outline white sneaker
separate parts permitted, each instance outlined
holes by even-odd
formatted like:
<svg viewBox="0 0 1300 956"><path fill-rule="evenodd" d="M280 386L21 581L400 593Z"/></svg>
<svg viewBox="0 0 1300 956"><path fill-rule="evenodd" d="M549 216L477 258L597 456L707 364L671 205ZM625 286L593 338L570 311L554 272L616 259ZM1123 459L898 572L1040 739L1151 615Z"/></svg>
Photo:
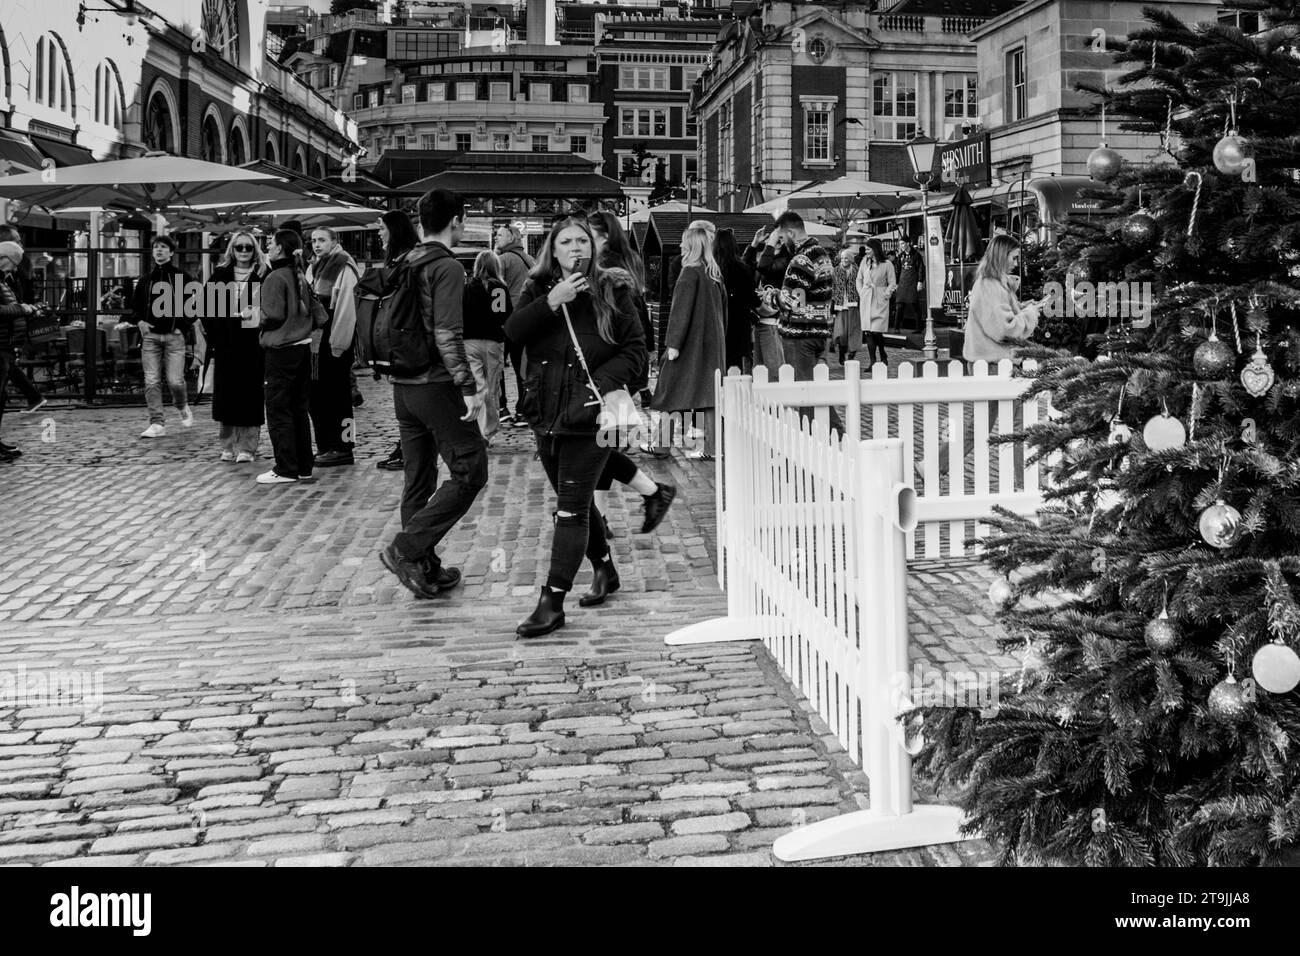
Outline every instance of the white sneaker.
<svg viewBox="0 0 1300 956"><path fill-rule="evenodd" d="M295 483L298 479L281 476L274 472L274 470L270 470L266 472L258 475L255 479L257 483L262 484Z"/></svg>
<svg viewBox="0 0 1300 956"><path fill-rule="evenodd" d="M220 462L227 463L235 461L235 456L232 452L226 451L222 451L220 455Z"/></svg>
<svg viewBox="0 0 1300 956"><path fill-rule="evenodd" d="M237 454L235 459L236 463L249 463L254 461L255 459L254 455L248 452L242 451Z"/></svg>
<svg viewBox="0 0 1300 956"><path fill-rule="evenodd" d="M194 417L192 408L188 406L181 412L181 422L182 426L188 428L193 426L194 422Z"/></svg>
<svg viewBox="0 0 1300 956"><path fill-rule="evenodd" d="M142 432L140 437L150 439L163 437L166 434L164 425L157 423L152 423Z"/></svg>

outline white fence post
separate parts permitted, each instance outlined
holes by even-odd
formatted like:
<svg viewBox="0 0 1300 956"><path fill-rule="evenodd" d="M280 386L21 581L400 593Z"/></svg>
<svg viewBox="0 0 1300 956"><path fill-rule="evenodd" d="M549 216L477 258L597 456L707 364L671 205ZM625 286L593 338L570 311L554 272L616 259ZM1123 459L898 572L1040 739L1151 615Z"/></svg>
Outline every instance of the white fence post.
<svg viewBox="0 0 1300 956"><path fill-rule="evenodd" d="M803 826L777 839L772 852L782 861L799 861L961 841L960 827L964 818L959 808L941 805L912 805L911 760L896 714L912 706L904 691L908 676L908 642L905 539L915 528L915 492L904 470L903 443L898 439L862 441L857 459L856 514L860 528L858 573L862 576L859 593L865 597L864 627L854 702L862 706L864 764L870 783L871 808Z"/></svg>

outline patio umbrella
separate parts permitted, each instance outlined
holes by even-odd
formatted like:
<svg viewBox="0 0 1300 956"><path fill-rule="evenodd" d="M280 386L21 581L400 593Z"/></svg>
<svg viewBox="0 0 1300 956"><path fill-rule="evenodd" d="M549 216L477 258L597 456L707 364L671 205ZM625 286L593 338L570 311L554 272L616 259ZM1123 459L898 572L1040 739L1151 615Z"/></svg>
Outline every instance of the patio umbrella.
<svg viewBox="0 0 1300 956"><path fill-rule="evenodd" d="M952 215L945 239L951 250L951 260L962 262L980 257L982 247L980 230L971 203L971 197L965 186L959 186L951 207Z"/></svg>
<svg viewBox="0 0 1300 956"><path fill-rule="evenodd" d="M709 208L699 203L689 204L683 201L675 200L670 200L630 214L627 218L632 222L648 222L651 213L656 211L661 212L683 212L706 213L716 213L717 210Z"/></svg>
<svg viewBox="0 0 1300 956"><path fill-rule="evenodd" d="M0 198L15 199L53 211L68 209L124 209L167 214L168 209L291 200L304 203L306 196L284 179L261 172L162 154L147 154L143 157L55 168L52 182L47 182L44 173L32 173L0 178Z"/></svg>
<svg viewBox="0 0 1300 956"><path fill-rule="evenodd" d="M372 207L338 201L306 200L298 199L246 204L193 207L168 212L169 225L173 231L204 231L221 234L237 229L255 226L266 228L278 221L297 219L306 230L324 225L334 228L367 228L375 226L383 210Z"/></svg>
<svg viewBox="0 0 1300 956"><path fill-rule="evenodd" d="M825 219L846 222L853 218L859 218L866 211L891 211L905 199L910 190L906 187L849 177L842 177L833 181L818 182L751 207L744 211L766 213L776 217L788 210L804 212L821 212Z"/></svg>

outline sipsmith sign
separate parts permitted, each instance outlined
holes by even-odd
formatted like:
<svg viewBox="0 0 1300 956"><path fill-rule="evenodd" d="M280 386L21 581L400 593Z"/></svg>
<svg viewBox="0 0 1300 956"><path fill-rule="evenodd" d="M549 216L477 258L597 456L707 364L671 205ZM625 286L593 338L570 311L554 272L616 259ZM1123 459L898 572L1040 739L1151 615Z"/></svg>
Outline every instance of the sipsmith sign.
<svg viewBox="0 0 1300 956"><path fill-rule="evenodd" d="M974 187L991 185L990 144L990 133L984 132L960 141L939 144L938 155L941 181L946 184L964 185Z"/></svg>

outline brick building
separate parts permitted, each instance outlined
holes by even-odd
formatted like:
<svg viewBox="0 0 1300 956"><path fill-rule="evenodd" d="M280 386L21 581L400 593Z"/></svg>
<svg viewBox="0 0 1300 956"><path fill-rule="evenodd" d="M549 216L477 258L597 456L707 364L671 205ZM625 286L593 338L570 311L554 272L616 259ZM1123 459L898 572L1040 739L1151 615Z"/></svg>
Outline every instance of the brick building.
<svg viewBox="0 0 1300 956"><path fill-rule="evenodd" d="M921 130L939 139L956 139L983 121L978 108L976 50L965 35L991 16L1014 5L1019 0L903 0L880 13L868 2L797 3L762 0L733 6L735 21L722 31L712 51L713 65L701 76L690 98L701 132L699 154L706 204L732 212L812 183L847 176L912 187L912 175L903 144Z"/></svg>

